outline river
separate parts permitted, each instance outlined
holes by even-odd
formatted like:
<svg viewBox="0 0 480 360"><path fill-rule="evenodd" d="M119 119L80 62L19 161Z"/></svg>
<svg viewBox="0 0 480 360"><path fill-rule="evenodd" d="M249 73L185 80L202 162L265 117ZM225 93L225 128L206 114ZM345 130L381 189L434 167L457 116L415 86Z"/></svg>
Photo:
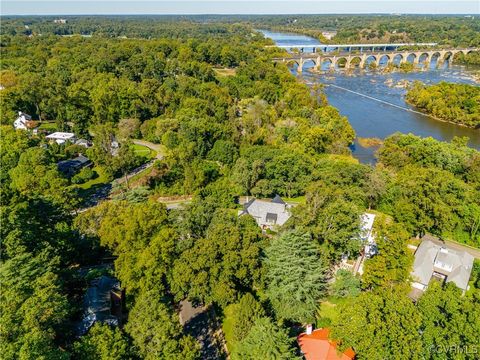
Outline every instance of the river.
<svg viewBox="0 0 480 360"><path fill-rule="evenodd" d="M370 138L375 137L383 139L395 132L410 133L424 137L430 136L443 141L449 141L455 136L465 136L470 139L469 146L480 149L480 129L471 129L449 123L439 121L425 115L413 112L414 108L405 102L405 88L396 87L399 81L413 81L417 80L429 84L433 84L442 81L473 84L478 85L472 77L473 71L479 68L465 66L453 65L447 66L442 69L435 69L433 63L431 69L409 73L394 73L384 74L358 70L349 75L342 70L317 74L307 70L313 66L312 62L304 65L302 75L297 74L296 65L290 70L309 85L321 83L326 85L325 92L330 104L336 107L342 115L347 116L358 137ZM261 30L265 36L274 40L277 45L286 45L307 44L316 45L321 44L318 40L304 35ZM367 163L375 163L374 148L363 148L356 140L352 148L353 155L361 161Z"/></svg>

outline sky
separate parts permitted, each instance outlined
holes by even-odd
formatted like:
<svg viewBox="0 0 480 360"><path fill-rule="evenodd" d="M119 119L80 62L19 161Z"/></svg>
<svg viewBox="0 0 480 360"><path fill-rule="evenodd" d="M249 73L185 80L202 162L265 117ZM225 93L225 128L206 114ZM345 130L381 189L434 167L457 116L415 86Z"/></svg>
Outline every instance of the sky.
<svg viewBox="0 0 480 360"><path fill-rule="evenodd" d="M155 0L100 0L96 1L86 0L0 0L0 14L5 15L67 15L92 14L96 15L115 14L294 14L363 13L404 13L437 14L480 14L480 0L459 0L405 0L401 1L393 0L379 0L375 1L353 0L346 1L322 0L299 1L291 0L276 1L272 0L244 0L240 1L228 0L205 1L201 0L179 0L175 1Z"/></svg>

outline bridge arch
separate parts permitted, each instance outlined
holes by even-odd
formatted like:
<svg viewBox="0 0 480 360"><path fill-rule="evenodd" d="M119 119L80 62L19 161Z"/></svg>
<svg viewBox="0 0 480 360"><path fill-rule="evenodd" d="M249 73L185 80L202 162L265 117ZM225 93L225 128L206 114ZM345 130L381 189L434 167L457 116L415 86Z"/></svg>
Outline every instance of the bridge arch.
<svg viewBox="0 0 480 360"><path fill-rule="evenodd" d="M363 66L362 59L360 56L354 56L354 57L350 59L349 66L350 67L357 67L361 68Z"/></svg>
<svg viewBox="0 0 480 360"><path fill-rule="evenodd" d="M378 65L381 66L387 66L392 60L391 56L388 54L382 54L384 55L380 55L378 59Z"/></svg>
<svg viewBox="0 0 480 360"><path fill-rule="evenodd" d="M347 57L340 57L336 59L335 68L348 68L349 66L349 62Z"/></svg>
<svg viewBox="0 0 480 360"><path fill-rule="evenodd" d="M442 60L442 55L439 51L432 53L430 56L430 61L431 67L437 67L441 64Z"/></svg>
<svg viewBox="0 0 480 360"><path fill-rule="evenodd" d="M442 61L447 62L449 62L453 60L454 54L452 51L448 51L443 55L442 60Z"/></svg>
<svg viewBox="0 0 480 360"><path fill-rule="evenodd" d="M304 59L299 66L302 66L302 69L299 71L303 71L306 68L311 68L316 67L316 63L315 59L309 58L305 59ZM305 68L305 65L309 65L307 66Z"/></svg>
<svg viewBox="0 0 480 360"><path fill-rule="evenodd" d="M376 55L367 55L364 61L364 66L366 67L373 66L377 66L378 64L378 60L379 60ZM373 64L375 65L372 65Z"/></svg>
<svg viewBox="0 0 480 360"><path fill-rule="evenodd" d="M323 70L332 70L335 68L335 64L334 63L333 58L327 57L323 58L321 60L320 68Z"/></svg>
<svg viewBox="0 0 480 360"><path fill-rule="evenodd" d="M406 57L404 61L404 62L415 63L417 60L417 55L414 53L409 53Z"/></svg>
<svg viewBox="0 0 480 360"><path fill-rule="evenodd" d="M397 54L393 55L391 62L395 65L399 66L404 60L404 58L403 54Z"/></svg>
<svg viewBox="0 0 480 360"><path fill-rule="evenodd" d="M422 52L424 53L419 54L418 59L418 63L421 64L428 64L430 61L430 54L426 52Z"/></svg>
<svg viewBox="0 0 480 360"><path fill-rule="evenodd" d="M299 63L296 59L286 59L282 62L288 66L289 65L291 65L296 64L298 67Z"/></svg>

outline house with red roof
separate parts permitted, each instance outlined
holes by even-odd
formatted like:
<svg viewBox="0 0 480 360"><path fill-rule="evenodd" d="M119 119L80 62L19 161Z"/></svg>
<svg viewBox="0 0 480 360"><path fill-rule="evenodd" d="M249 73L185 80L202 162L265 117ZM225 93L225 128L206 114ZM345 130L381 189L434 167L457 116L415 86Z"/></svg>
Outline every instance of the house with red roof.
<svg viewBox="0 0 480 360"><path fill-rule="evenodd" d="M355 352L350 348L346 350L342 353L337 350L337 343L329 339L330 330L327 328L319 329L312 331L312 327L309 326L306 333L303 333L298 336L297 340L303 355L306 360L351 360L355 359Z"/></svg>

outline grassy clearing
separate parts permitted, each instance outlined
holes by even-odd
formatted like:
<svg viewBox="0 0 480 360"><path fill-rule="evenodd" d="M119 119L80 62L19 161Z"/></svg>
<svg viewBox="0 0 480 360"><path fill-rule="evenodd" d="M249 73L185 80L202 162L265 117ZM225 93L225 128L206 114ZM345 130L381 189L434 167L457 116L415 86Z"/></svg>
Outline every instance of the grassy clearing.
<svg viewBox="0 0 480 360"><path fill-rule="evenodd" d="M155 158L157 154L155 151L145 146L136 144L133 144L132 146L136 154L137 155L145 157L150 160L151 159Z"/></svg>
<svg viewBox="0 0 480 360"><path fill-rule="evenodd" d="M98 167L94 167L92 170L98 174L98 177L97 177L86 182L78 185L81 189L86 190L88 190L96 185L100 185L105 184L109 182L109 180L102 168Z"/></svg>
<svg viewBox="0 0 480 360"><path fill-rule="evenodd" d="M225 77L234 76L236 75L236 69L230 68L214 68L215 73L219 76Z"/></svg>
<svg viewBox="0 0 480 360"><path fill-rule="evenodd" d="M225 336L225 340L227 345L228 351L230 354L234 351L236 343L233 340L233 323L232 321L233 315L237 310L237 305L235 304L229 304L224 310L224 318L222 324L222 328Z"/></svg>
<svg viewBox="0 0 480 360"><path fill-rule="evenodd" d="M306 197L304 196L297 196L299 197L288 198L282 197L283 200L288 203L299 204L304 204L306 201Z"/></svg>
<svg viewBox="0 0 480 360"><path fill-rule="evenodd" d="M330 296L326 300L321 302L318 310L317 317L317 327L327 327L337 320L339 316L338 306L343 304L347 304L353 301L354 298L350 297L351 298L341 298Z"/></svg>
<svg viewBox="0 0 480 360"><path fill-rule="evenodd" d="M57 131L57 126L55 123L49 122L42 122L39 126L38 128L39 130L43 130L51 132L53 132Z"/></svg>

